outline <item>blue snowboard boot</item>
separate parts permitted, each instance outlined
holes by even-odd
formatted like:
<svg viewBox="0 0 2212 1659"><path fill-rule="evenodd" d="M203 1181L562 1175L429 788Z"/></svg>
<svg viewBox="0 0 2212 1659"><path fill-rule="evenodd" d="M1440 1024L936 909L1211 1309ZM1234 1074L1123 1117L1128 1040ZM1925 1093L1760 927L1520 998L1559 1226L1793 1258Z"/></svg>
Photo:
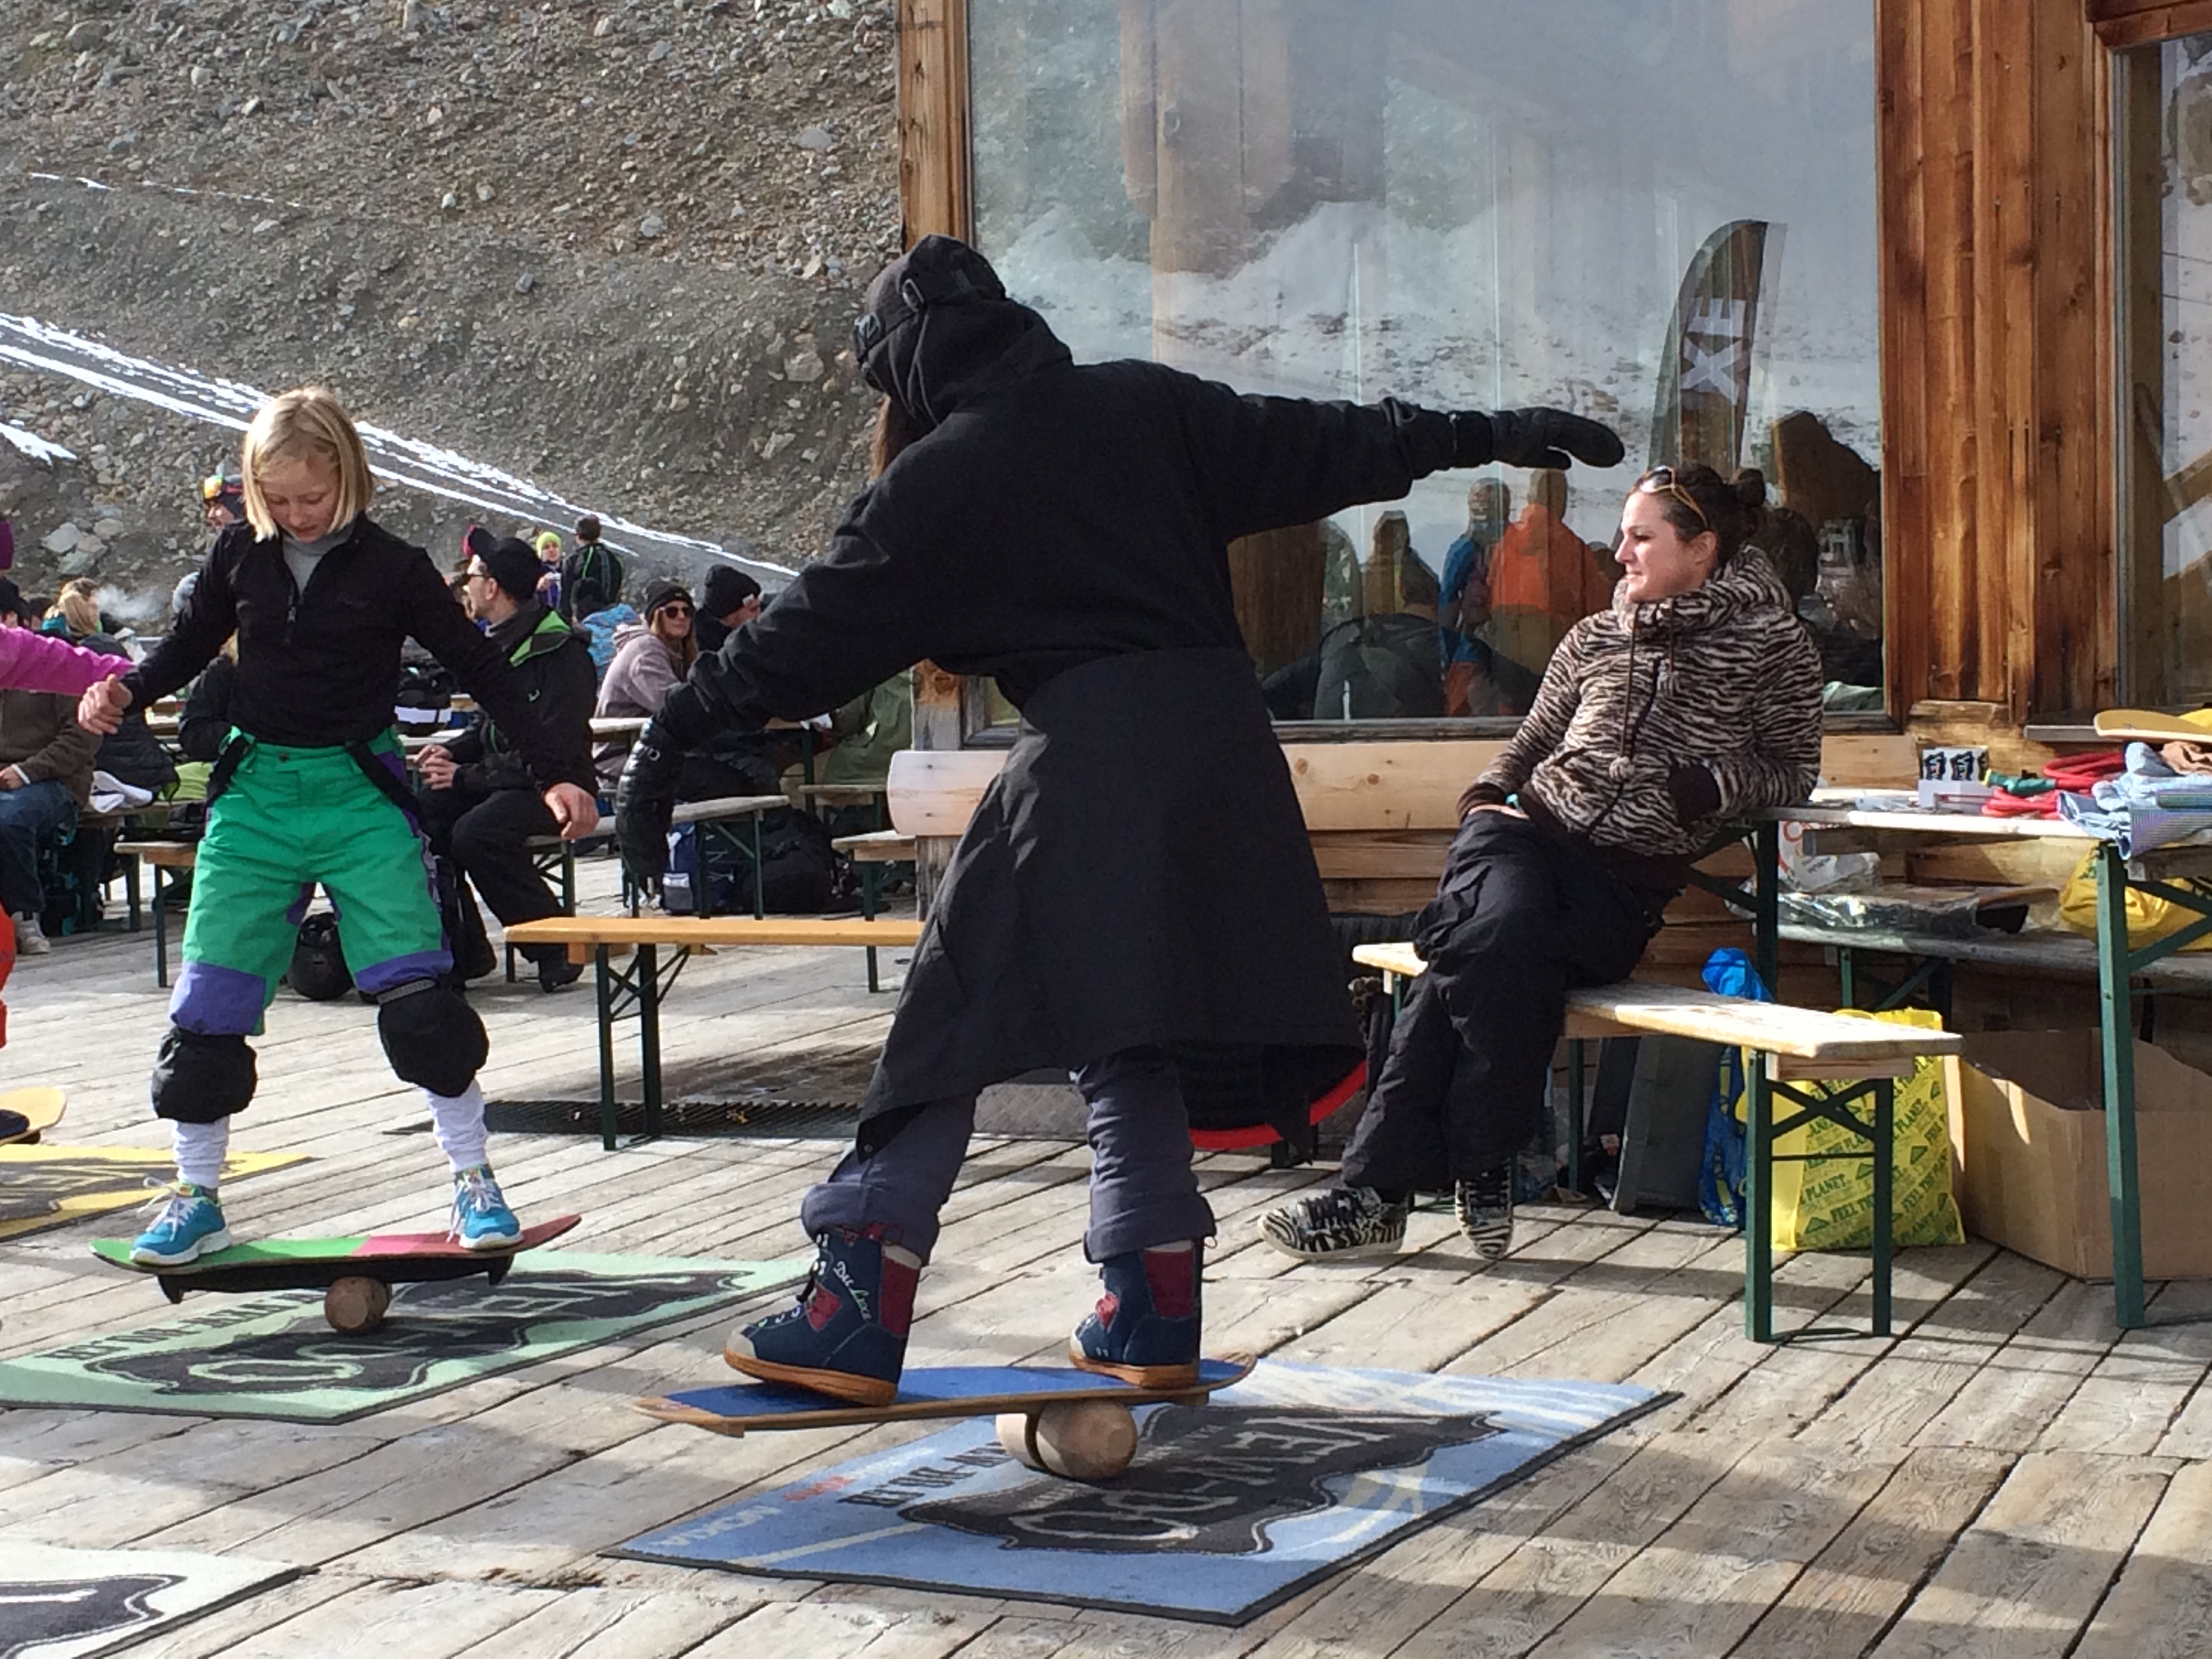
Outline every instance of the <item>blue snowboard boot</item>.
<svg viewBox="0 0 2212 1659"><path fill-rule="evenodd" d="M835 1230L817 1238L818 1258L794 1308L739 1328L726 1344L725 1358L733 1369L763 1380L787 1383L864 1406L887 1406L896 1395L909 1329L921 1261L914 1253L884 1242L878 1228L866 1231Z"/></svg>
<svg viewBox="0 0 2212 1659"><path fill-rule="evenodd" d="M1075 1365L1148 1389L1171 1389L1197 1382L1200 1357L1201 1243L1191 1241L1117 1255L1099 1264L1105 1292L1070 1339L1070 1358Z"/></svg>

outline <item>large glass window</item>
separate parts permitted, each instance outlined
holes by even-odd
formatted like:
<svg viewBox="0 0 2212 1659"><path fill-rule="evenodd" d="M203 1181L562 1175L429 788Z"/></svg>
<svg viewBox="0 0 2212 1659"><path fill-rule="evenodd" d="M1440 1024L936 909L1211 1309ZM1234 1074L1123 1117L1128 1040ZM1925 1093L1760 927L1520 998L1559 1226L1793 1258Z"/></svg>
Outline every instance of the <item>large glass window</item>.
<svg viewBox="0 0 2212 1659"><path fill-rule="evenodd" d="M2201 703L2212 699L2212 34L2199 34L2119 54L2115 196L2118 209L2123 467L2122 693L2131 704Z"/></svg>
<svg viewBox="0 0 2212 1659"><path fill-rule="evenodd" d="M1616 425L1630 459L1612 472L1442 474L1406 498L1232 549L1241 622L1280 719L1470 718L1523 712L1557 640L1609 597L1620 497L1640 469L1662 461L1760 469L1777 513L1764 539L1822 642L1835 707L1879 707L1881 675L1873 0L969 0L975 236L1018 296L1040 307L1082 360L1152 356L1250 391L1366 400L1393 393L1441 409L1560 404Z"/></svg>

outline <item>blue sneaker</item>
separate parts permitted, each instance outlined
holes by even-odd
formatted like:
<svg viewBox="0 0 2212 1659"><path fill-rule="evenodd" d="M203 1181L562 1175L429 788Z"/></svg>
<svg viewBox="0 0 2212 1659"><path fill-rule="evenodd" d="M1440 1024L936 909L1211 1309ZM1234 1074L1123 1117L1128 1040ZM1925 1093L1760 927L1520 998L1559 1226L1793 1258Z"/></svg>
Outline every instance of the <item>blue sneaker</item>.
<svg viewBox="0 0 2212 1659"><path fill-rule="evenodd" d="M468 1249L492 1251L511 1249L520 1243L522 1225L507 1205L499 1185L487 1164L456 1173L449 1234Z"/></svg>
<svg viewBox="0 0 2212 1659"><path fill-rule="evenodd" d="M161 1194L144 1206L149 1212L159 1206L160 1215L135 1239L129 1259L135 1264L170 1267L188 1263L204 1255L226 1249L231 1242L216 1190L179 1181L160 1185Z"/></svg>
<svg viewBox="0 0 2212 1659"><path fill-rule="evenodd" d="M880 1228L866 1231L836 1230L817 1238L817 1261L793 1308L739 1328L727 1341L724 1358L732 1367L750 1376L796 1386L863 1406L885 1406L894 1399L902 1369L921 1262L917 1255L884 1241Z"/></svg>
<svg viewBox="0 0 2212 1659"><path fill-rule="evenodd" d="M1074 1365L1148 1389L1172 1389L1196 1383L1200 1371L1201 1243L1193 1241L1117 1255L1099 1264L1105 1292L1071 1338L1068 1352Z"/></svg>

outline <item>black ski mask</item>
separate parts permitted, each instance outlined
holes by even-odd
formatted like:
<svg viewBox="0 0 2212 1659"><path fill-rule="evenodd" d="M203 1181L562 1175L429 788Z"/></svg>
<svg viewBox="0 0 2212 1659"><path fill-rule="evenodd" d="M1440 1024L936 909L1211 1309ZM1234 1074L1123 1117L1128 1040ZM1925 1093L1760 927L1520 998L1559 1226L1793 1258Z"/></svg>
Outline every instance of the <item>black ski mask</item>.
<svg viewBox="0 0 2212 1659"><path fill-rule="evenodd" d="M996 273L982 256L957 239L932 234L884 269L869 286L866 311L854 324L852 345L863 382L897 404L921 430L932 429L956 408L963 397L994 380L1069 360L1066 351L1036 312L1010 300Z"/></svg>

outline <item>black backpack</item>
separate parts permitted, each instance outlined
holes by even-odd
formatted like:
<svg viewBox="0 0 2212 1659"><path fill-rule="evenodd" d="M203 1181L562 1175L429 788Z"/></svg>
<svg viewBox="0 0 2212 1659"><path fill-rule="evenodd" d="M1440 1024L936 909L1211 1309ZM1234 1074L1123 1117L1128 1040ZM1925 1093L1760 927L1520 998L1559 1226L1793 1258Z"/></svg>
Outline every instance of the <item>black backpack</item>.
<svg viewBox="0 0 2212 1659"><path fill-rule="evenodd" d="M323 1002L341 997L353 988L353 978L344 961L340 943L337 916L324 911L309 915L301 923L288 977L294 989L307 999Z"/></svg>

